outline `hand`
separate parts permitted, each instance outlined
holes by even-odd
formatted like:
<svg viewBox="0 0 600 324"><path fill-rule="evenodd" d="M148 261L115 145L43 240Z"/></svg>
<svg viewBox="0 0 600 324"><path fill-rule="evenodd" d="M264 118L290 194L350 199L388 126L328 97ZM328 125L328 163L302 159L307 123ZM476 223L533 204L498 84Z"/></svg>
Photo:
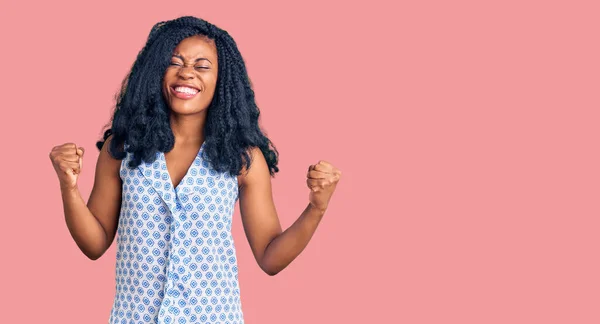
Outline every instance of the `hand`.
<svg viewBox="0 0 600 324"><path fill-rule="evenodd" d="M60 182L61 189L71 190L77 188L77 180L80 173L81 173L83 160L84 150L82 147L78 147L72 143L67 143L53 148L49 155Z"/></svg>
<svg viewBox="0 0 600 324"><path fill-rule="evenodd" d="M321 211L325 211L339 181L342 173L330 163L321 160L315 165L310 165L307 175L307 184L310 189L309 200L311 205Z"/></svg>

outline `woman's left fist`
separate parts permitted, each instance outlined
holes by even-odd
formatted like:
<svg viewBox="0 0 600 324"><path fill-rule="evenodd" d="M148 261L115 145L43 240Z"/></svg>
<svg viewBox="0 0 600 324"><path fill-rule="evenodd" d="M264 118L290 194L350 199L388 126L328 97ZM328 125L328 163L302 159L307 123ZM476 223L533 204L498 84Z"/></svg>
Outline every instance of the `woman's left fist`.
<svg viewBox="0 0 600 324"><path fill-rule="evenodd" d="M316 164L309 167L307 175L307 184L310 189L309 200L311 205L321 211L325 211L340 179L341 175L341 171L328 162L321 160Z"/></svg>

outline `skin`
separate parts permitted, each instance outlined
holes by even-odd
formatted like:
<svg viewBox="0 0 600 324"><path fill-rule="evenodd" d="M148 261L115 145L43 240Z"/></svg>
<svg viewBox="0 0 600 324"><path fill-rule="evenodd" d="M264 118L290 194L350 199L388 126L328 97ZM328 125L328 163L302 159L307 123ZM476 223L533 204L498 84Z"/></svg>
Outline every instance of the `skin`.
<svg viewBox="0 0 600 324"><path fill-rule="evenodd" d="M251 148L252 163L249 169L243 169L238 178L240 212L245 233L256 261L262 270L269 275L277 274L293 261L306 247L326 211L341 175L340 171L329 162L321 161L307 169L307 185L310 190L307 205L298 218L287 230L282 230L272 196L271 178L267 163L259 148ZM178 185L187 172L204 141L203 131L206 119L206 113L213 97L217 81L218 63L216 46L213 41L202 36L193 36L182 41L176 48L170 65L166 70L163 83L163 94L171 109L171 125L175 138L174 148L165 155L168 170L174 186ZM96 168L94 186L86 205L76 184L82 169L84 149L71 142L52 148L50 158L57 173L61 190L66 224L76 244L87 257L94 260L102 256L111 245L116 234L121 201L122 184L119 174L121 161L113 158L107 150L110 137L100 152ZM185 84L201 91L194 98L185 100L175 97L173 87Z"/></svg>

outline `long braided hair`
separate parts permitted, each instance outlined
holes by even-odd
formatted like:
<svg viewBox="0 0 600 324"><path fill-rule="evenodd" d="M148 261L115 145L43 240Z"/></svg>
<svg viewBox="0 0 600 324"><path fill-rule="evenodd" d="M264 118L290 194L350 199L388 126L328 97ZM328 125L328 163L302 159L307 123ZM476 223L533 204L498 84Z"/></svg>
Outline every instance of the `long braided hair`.
<svg viewBox="0 0 600 324"><path fill-rule="evenodd" d="M183 39L196 35L203 35L214 41L217 49L218 63L218 75L215 93L207 112L207 118L204 130L205 140L203 152L205 158L216 171L228 172L232 175L239 175L243 167L249 168L251 163L249 148L259 147L267 162L271 176L278 172L278 151L260 128L259 121L260 113L255 101L255 97L243 59L234 40L227 32L208 22L195 17L185 16L173 20L160 22L153 26L146 43L123 82L120 90L116 97L116 107L109 127L104 133L103 139L97 142L97 146L100 150L108 138L112 135L108 150L114 158L121 160L129 153L134 154L127 167L134 168L144 162L149 163L154 162L157 152L169 152L173 148L175 140L169 121L170 109L163 96L161 89L162 80L175 48Z"/></svg>

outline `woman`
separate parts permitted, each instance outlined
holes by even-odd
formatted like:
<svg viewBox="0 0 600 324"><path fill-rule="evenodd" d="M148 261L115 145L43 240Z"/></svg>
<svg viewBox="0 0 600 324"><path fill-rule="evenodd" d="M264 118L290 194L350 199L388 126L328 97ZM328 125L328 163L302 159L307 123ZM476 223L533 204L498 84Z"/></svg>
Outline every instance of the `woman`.
<svg viewBox="0 0 600 324"><path fill-rule="evenodd" d="M50 156L60 182L66 223L73 238L83 253L92 260L100 258L117 236L116 293L109 323L243 323L237 272L237 262L231 233L232 213L238 200L244 229L257 264L269 275L277 274L293 261L307 245L325 212L342 173L329 163L322 161L308 168L307 181L310 192L307 207L291 227L282 232L271 194L271 178L277 171L277 151L259 128L259 112L243 60L234 41L227 32L199 18L184 17L155 25L123 85L118 97L111 127L97 144L100 150L92 192L86 206L77 187L78 176L81 172L84 149L72 143L54 147Z"/></svg>

